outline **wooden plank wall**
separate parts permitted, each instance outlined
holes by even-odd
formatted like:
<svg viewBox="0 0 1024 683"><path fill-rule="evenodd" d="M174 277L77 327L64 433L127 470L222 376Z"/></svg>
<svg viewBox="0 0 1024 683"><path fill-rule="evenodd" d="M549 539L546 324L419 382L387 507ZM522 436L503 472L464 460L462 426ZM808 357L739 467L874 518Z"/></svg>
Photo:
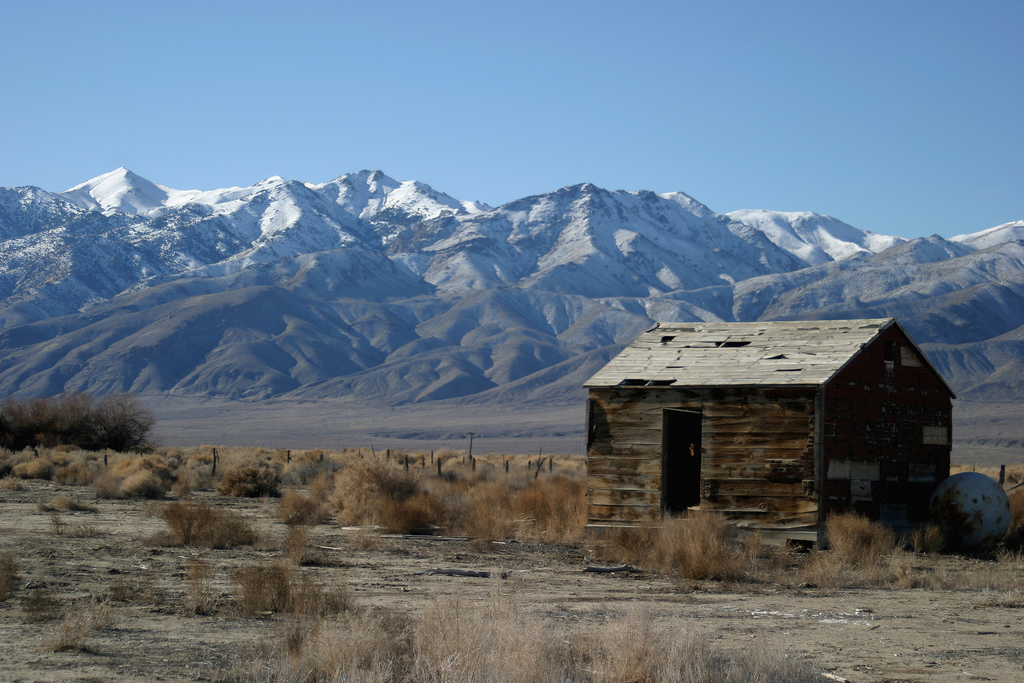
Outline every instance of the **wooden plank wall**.
<svg viewBox="0 0 1024 683"><path fill-rule="evenodd" d="M719 389L617 388L591 390L588 442L588 517L591 524L630 524L661 519L662 415L667 407L702 411L701 509L719 510L730 518L755 527L812 525L817 523L817 496L814 486L814 388L741 388Z"/></svg>
<svg viewBox="0 0 1024 683"><path fill-rule="evenodd" d="M952 415L951 395L936 374L917 358L910 342L897 328L891 328L865 349L826 386L823 426L824 456L822 486L822 513L855 510L873 519L880 519L894 526L913 526L930 520L928 502L935 487L949 475ZM896 353L886 353L886 342L895 345Z"/></svg>

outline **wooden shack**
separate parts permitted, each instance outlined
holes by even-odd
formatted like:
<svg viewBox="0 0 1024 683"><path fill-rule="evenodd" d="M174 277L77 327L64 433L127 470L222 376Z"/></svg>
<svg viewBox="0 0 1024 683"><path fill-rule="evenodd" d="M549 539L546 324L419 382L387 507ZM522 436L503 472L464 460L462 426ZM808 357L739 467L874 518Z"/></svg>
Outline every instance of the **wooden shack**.
<svg viewBox="0 0 1024 683"><path fill-rule="evenodd" d="M953 392L900 325L893 318L837 321L791 321L736 323L660 323L643 333L585 384L588 389L588 521L591 528L630 526L696 510L717 510L741 528L760 531L769 538L820 542L821 523L830 512L854 510L903 530L927 521L930 493L949 473Z"/></svg>

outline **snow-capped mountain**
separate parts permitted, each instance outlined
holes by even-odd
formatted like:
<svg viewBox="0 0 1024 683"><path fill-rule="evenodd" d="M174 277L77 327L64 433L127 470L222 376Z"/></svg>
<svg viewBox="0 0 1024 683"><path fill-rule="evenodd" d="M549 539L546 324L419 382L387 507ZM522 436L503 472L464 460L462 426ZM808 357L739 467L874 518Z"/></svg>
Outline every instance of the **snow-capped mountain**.
<svg viewBox="0 0 1024 683"><path fill-rule="evenodd" d="M895 316L930 353L962 398L1016 400L1024 390L1024 221L965 236L911 240L863 231L825 215L750 210L720 215L684 193L614 192L585 183L493 207L456 199L417 181L397 181L378 171L361 171L319 185L273 177L248 187L181 192L120 168L58 194L31 187L0 190L0 392L24 396L83 390L257 399L341 397L390 405L438 400L483 402L578 400L581 381L653 320L734 320Z"/></svg>
<svg viewBox="0 0 1024 683"><path fill-rule="evenodd" d="M743 210L727 213L729 218L755 228L764 233L773 243L797 256L810 266L831 261L844 260L878 253L905 241L903 238L862 231L832 217L810 212L781 212L761 210Z"/></svg>

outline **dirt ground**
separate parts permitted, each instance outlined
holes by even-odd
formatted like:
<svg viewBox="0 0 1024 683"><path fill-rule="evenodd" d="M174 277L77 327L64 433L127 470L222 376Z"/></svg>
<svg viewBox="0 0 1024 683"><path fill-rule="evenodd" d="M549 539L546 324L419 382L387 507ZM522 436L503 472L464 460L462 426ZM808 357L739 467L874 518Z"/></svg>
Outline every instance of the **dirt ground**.
<svg viewBox="0 0 1024 683"><path fill-rule="evenodd" d="M584 573L595 560L588 545L550 546L519 543L483 544L462 539L380 536L324 523L311 529L310 543L319 561L303 570L339 578L351 588L356 604L416 612L437 596L458 596L464 601L486 603L494 588L517 592L531 614L557 625L582 628L619 617L634 603L644 602L659 623L697 628L723 650L746 649L757 643L805 658L832 680L871 682L1024 681L1024 602L1019 595L976 590L869 589L829 590L773 585L678 587L662 576L642 573ZM0 553L16 559L18 579L10 596L0 604L0 680L13 682L56 681L220 681L261 641L280 634L281 616L243 617L236 605L231 570L280 557L286 527L276 519L276 500L228 499L201 493L215 506L228 506L250 518L264 539L257 547L218 550L151 545L149 539L166 529L157 502L94 500L91 487L64 487L48 481L25 481L23 491L0 491ZM107 605L112 625L87 637L77 650L51 651L61 612L73 605ZM188 558L198 556L214 568L210 614L197 615L186 607ZM95 506L98 511L40 512L36 506L60 495ZM507 573L506 578L477 578L420 573L438 567ZM951 571L973 566L956 557L927 558Z"/></svg>

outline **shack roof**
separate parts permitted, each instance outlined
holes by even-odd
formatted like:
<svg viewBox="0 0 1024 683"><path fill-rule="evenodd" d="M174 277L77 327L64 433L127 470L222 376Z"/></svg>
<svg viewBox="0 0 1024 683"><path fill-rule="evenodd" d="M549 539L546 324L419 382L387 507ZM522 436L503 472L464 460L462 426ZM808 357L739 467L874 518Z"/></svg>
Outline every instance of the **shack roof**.
<svg viewBox="0 0 1024 683"><path fill-rule="evenodd" d="M659 323L642 334L585 383L584 387L647 386L679 386L822 385L830 379L866 345L886 329L898 323L888 318L832 321L771 321L728 323Z"/></svg>

